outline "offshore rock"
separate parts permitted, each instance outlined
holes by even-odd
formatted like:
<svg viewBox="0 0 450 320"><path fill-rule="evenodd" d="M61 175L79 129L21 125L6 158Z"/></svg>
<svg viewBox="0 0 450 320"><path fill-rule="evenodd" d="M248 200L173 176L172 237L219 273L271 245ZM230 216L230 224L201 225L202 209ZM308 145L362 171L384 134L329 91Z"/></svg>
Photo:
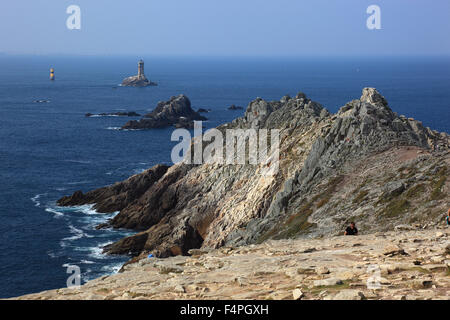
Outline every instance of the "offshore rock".
<svg viewBox="0 0 450 320"><path fill-rule="evenodd" d="M121 86L136 87L140 87L155 86L159 85L155 82L153 82L146 78L145 75L140 75L142 76L137 75L135 76L133 76L125 78L122 82Z"/></svg>
<svg viewBox="0 0 450 320"><path fill-rule="evenodd" d="M145 115L141 120L136 120L130 121L123 126L122 129L146 129L159 128L171 126L174 126L178 128L189 128L193 127L193 120L208 120L192 109L190 100L184 95L173 97L168 101L158 103L157 107L150 113Z"/></svg>

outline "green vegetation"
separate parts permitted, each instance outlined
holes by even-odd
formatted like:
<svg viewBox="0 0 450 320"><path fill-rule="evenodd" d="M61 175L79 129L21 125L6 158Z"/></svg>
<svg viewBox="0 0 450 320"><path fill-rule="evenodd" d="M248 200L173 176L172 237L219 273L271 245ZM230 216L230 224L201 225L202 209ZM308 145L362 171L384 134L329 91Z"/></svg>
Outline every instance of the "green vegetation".
<svg viewBox="0 0 450 320"><path fill-rule="evenodd" d="M324 191L312 197L310 201L302 205L299 209L296 214L291 215L285 222L281 222L274 226L272 229L260 236L257 243L261 243L272 238L276 240L290 238L294 238L299 234L307 231L315 226L316 224L308 222L308 218L312 215L314 207L318 209L322 207L328 203L332 197L338 186L343 180L345 176L339 175L329 180L325 187Z"/></svg>
<svg viewBox="0 0 450 320"><path fill-rule="evenodd" d="M343 181L344 177L345 176L339 175L329 180L324 191L323 192L318 194L311 199L311 203L316 203L317 201L316 208L320 208L327 204L330 200L333 194L336 190L339 184Z"/></svg>
<svg viewBox="0 0 450 320"><path fill-rule="evenodd" d="M359 204L365 200L366 200L366 198L369 192L368 190L364 190L362 191L354 198L353 203L354 204Z"/></svg>
<svg viewBox="0 0 450 320"><path fill-rule="evenodd" d="M418 184L408 190L405 194L406 198L413 199L418 197L426 191L426 187L425 184Z"/></svg>
<svg viewBox="0 0 450 320"><path fill-rule="evenodd" d="M316 294L321 292L324 290L330 291L331 292L340 291L344 289L349 289L350 287L350 282L352 281L347 280L345 281L343 281L342 284L335 285L329 286L322 286L316 287L310 290L311 293L315 293Z"/></svg>
<svg viewBox="0 0 450 320"><path fill-rule="evenodd" d="M413 166L401 169L399 170L401 171L400 176L401 179L407 179L411 178L417 174L418 172L418 167L415 165L411 165Z"/></svg>
<svg viewBox="0 0 450 320"><path fill-rule="evenodd" d="M363 188L367 185L373 181L373 179L368 177L366 177L364 181L358 186L357 190L359 190Z"/></svg>
<svg viewBox="0 0 450 320"><path fill-rule="evenodd" d="M382 210L381 215L387 217L395 217L405 212L410 207L410 203L405 199L395 199L390 202L389 202L387 206Z"/></svg>
<svg viewBox="0 0 450 320"><path fill-rule="evenodd" d="M432 273L431 271L426 269L422 267L421 267L417 266L419 267L414 267L409 270L415 271L426 274L430 274Z"/></svg>
<svg viewBox="0 0 450 320"><path fill-rule="evenodd" d="M315 270L311 268L299 268L298 270L297 268L297 273L300 274L315 274Z"/></svg>
<svg viewBox="0 0 450 320"><path fill-rule="evenodd" d="M431 200L438 200L442 199L446 196L445 195L442 191L442 189L446 182L447 178L447 166L444 166L439 169L431 183L430 186L432 190L431 195Z"/></svg>
<svg viewBox="0 0 450 320"><path fill-rule="evenodd" d="M318 202L316 206L318 208L320 208L327 204L331 198L331 195L327 195L327 196Z"/></svg>
<svg viewBox="0 0 450 320"><path fill-rule="evenodd" d="M301 207L298 213L289 217L283 225L281 233L280 233L273 238L276 240L289 238L293 238L301 232L311 228L316 224L309 223L308 220L309 216L314 212L308 203Z"/></svg>

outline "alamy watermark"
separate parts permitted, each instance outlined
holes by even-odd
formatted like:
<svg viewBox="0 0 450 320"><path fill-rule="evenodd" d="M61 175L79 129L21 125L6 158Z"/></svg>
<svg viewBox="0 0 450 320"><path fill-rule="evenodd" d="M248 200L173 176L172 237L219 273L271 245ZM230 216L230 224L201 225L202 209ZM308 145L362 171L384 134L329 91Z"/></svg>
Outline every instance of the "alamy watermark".
<svg viewBox="0 0 450 320"><path fill-rule="evenodd" d="M81 28L81 8L77 5L71 5L67 7L66 12L66 13L70 15L67 19L66 22L66 27L70 30L80 30Z"/></svg>
<svg viewBox="0 0 450 320"><path fill-rule="evenodd" d="M81 285L81 271L79 266L73 265L68 265L67 268L66 273L71 275L67 278L66 284L68 289L69 288L79 288Z"/></svg>
<svg viewBox="0 0 450 320"><path fill-rule="evenodd" d="M371 5L367 8L366 13L370 15L366 21L366 25L369 30L377 30L381 29L381 8L377 5Z"/></svg>
<svg viewBox="0 0 450 320"><path fill-rule="evenodd" d="M367 269L367 273L370 275L368 279L366 284L368 289L374 290L382 288L381 287L381 271L379 266L377 265L369 265Z"/></svg>
<svg viewBox="0 0 450 320"><path fill-rule="evenodd" d="M242 165L247 164L260 166L261 170L258 172L263 175L274 175L278 172L279 166L279 129L225 129L225 134L218 129L209 129L203 135L202 125L202 121L194 121L194 138L192 139L190 131L186 129L177 129L172 133L171 140L180 142L172 149L171 158L173 163L198 164L211 164Z"/></svg>

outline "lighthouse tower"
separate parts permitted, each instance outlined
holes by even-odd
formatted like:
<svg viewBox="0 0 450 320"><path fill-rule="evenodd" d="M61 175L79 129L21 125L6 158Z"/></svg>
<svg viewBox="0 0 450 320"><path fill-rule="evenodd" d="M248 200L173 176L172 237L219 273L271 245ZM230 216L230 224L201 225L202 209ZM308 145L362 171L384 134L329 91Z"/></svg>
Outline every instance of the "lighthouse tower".
<svg viewBox="0 0 450 320"><path fill-rule="evenodd" d="M145 78L144 71L144 62L143 60L139 60L138 65L138 78L140 79Z"/></svg>

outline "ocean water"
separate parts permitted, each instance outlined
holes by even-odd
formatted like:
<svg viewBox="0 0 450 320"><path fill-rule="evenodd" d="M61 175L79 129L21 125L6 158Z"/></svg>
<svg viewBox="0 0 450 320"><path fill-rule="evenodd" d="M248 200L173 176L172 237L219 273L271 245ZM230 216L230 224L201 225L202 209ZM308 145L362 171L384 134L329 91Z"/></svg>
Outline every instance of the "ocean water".
<svg viewBox="0 0 450 320"><path fill-rule="evenodd" d="M159 87L139 88L123 88L118 86L122 79L137 72L137 57L74 57L0 56L0 298L8 297L66 286L68 265L79 265L83 282L118 270L128 258L124 256L109 256L102 254L101 247L134 232L129 230L95 230L96 225L110 218L115 214L99 214L89 207L61 208L56 205L56 200L77 190L88 191L126 178L158 163L170 163L170 153L174 142L170 142L171 128L145 131L121 131L116 129L130 119L123 117L84 117L85 113L133 111L143 114L153 109L158 101L183 93L190 98L194 109L205 108L212 109L204 126L209 129L242 115L244 111L230 111L226 108L232 104L245 106L256 97L272 100L301 91L333 112L350 100L360 97L362 88L368 86L375 87L386 97L394 111L423 121L424 125L440 131L450 132L450 57L280 58L176 58L144 57L146 76L159 83ZM56 81L48 81L50 67L55 67ZM34 100L48 100L48 103L35 103Z"/></svg>

